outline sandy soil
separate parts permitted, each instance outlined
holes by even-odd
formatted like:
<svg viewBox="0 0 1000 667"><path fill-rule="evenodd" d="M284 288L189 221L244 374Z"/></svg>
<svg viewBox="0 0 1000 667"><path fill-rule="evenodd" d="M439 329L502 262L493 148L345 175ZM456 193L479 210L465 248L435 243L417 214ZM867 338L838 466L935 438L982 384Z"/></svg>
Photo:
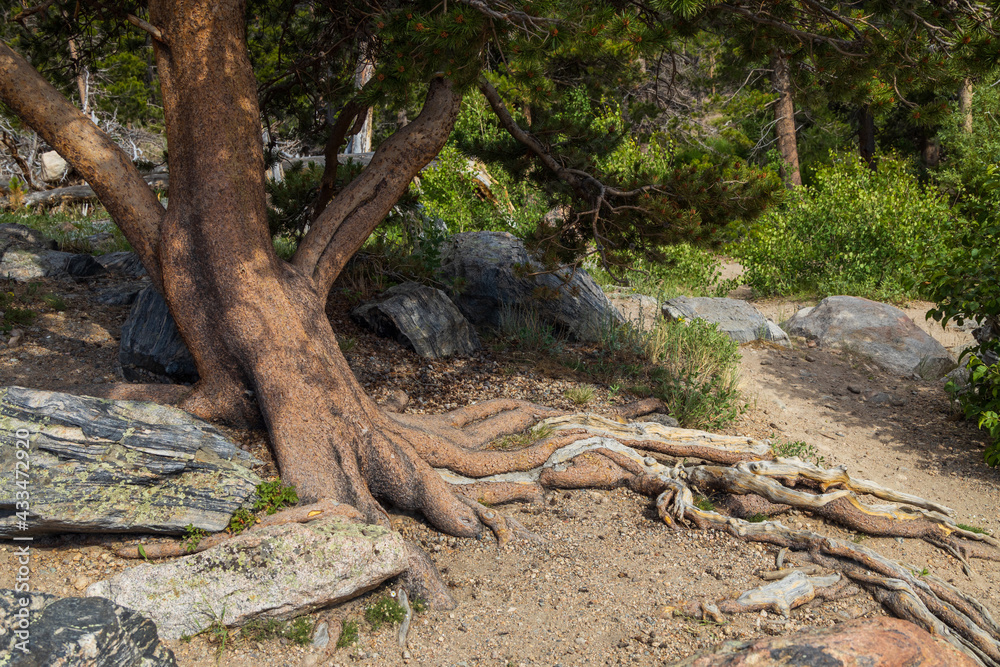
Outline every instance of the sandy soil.
<svg viewBox="0 0 1000 667"><path fill-rule="evenodd" d="M773 567L776 551L711 532L673 531L659 521L650 501L624 490L551 492L542 506L513 505L503 508L546 539L542 544L517 543L500 551L490 536L480 540L447 538L428 528L418 517L395 513L396 527L425 546L442 572L460 606L451 612L429 611L416 616L406 651L399 647L394 627L372 631L363 619L364 607L389 590L388 585L348 604L311 615L317 623L328 623L334 641L325 649L295 646L286 640L252 641L233 636L223 651L205 636L169 644L181 665L549 665L661 665L726 639L786 633L803 626L824 625L885 613L866 594L795 610L787 620L767 614L734 616L723 627L670 616L663 607L680 599L720 599L763 585L758 573ZM730 431L781 441L802 441L828 465L845 465L852 473L954 506L960 522L999 532L1000 472L982 464L983 436L973 427L956 419L940 384L890 376L859 358L804 346L789 350L759 344L743 346L743 381L750 409ZM413 398L412 409L432 412L491 397L518 396L569 408L564 391L581 380L564 369L549 368L489 347L477 357L456 362L428 362L359 330L336 305L330 312L337 328L356 342L348 357L367 389L379 397L401 388ZM45 311L26 332L26 343L15 349L0 349L0 383L46 388L113 380L119 330L128 308L97 306L93 296L110 278L83 283L47 283L42 288L65 296L65 312ZM87 585L134 564L113 556L107 548L117 537L60 536L39 543L31 581L37 590L64 596L80 595ZM919 570L925 567L978 597L996 615L1000 615L1000 563L975 561L976 575L967 578L953 559L924 543L853 535L797 512L782 521L858 541ZM333 649L341 622L359 620L360 638L355 647ZM965 344L970 334L927 324L926 329L950 347ZM757 304L767 315L783 320L803 304L774 301ZM590 410L623 400L600 386ZM0 588L13 585L13 567L0 566ZM914 304L909 314L921 325L928 304ZM0 543L0 564L11 558L13 547Z"/></svg>

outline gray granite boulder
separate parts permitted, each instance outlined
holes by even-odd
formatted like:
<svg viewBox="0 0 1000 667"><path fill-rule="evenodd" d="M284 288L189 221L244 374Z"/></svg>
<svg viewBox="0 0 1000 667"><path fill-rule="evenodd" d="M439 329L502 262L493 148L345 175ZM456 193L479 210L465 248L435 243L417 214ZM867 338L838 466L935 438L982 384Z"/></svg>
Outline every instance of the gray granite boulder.
<svg viewBox="0 0 1000 667"><path fill-rule="evenodd" d="M99 597L75 598L58 598L49 594L17 592L6 589L0 591L0 664L16 667L45 667L61 665L77 667L175 667L177 663L172 652L161 643L154 623L140 614ZM27 627L27 644L21 644L22 637L16 633L24 631L22 625Z"/></svg>
<svg viewBox="0 0 1000 667"><path fill-rule="evenodd" d="M0 248L16 245L23 247L33 247L45 250L54 250L58 248L56 241L27 226L15 223L1 223L0 228Z"/></svg>
<svg viewBox="0 0 1000 667"><path fill-rule="evenodd" d="M128 381L147 382L151 380L181 383L194 383L199 378L194 361L181 336L162 296L152 287L146 287L135 298L128 317L122 327L119 349L119 360L123 375Z"/></svg>
<svg viewBox="0 0 1000 667"><path fill-rule="evenodd" d="M597 340L610 322L622 322L622 316L584 269L546 272L542 264L530 256L521 240L506 232L467 232L454 235L442 244L440 277L456 285L452 299L466 317L475 325L499 326L504 309L536 311L543 320L577 340Z"/></svg>
<svg viewBox="0 0 1000 667"><path fill-rule="evenodd" d="M0 277L13 279L18 282L28 282L42 278L89 277L104 273L104 268L89 255L68 253L54 250L43 250L19 248L9 248L0 260Z"/></svg>
<svg viewBox="0 0 1000 667"><path fill-rule="evenodd" d="M926 379L939 379L957 366L956 362L944 347L921 329L901 310L893 306L857 297L843 296L831 296L820 302L815 308L803 308L783 324L788 334L816 341L820 346L847 349L872 359L877 365L890 372L908 376L914 374Z"/></svg>
<svg viewBox="0 0 1000 667"><path fill-rule="evenodd" d="M217 620L228 626L240 626L256 618L289 619L354 597L405 571L408 562L405 542L399 534L378 526L354 523L336 515L314 521L270 526L233 538L216 547L163 564L142 564L89 587L86 594L104 597L153 618L163 638L173 639L198 633Z"/></svg>
<svg viewBox="0 0 1000 667"><path fill-rule="evenodd" d="M470 355L480 348L479 339L474 329L442 290L408 282L390 288L375 300L361 305L351 312L352 319L368 327L380 336L393 338L425 358L434 359L455 355L464 356Z"/></svg>
<svg viewBox="0 0 1000 667"><path fill-rule="evenodd" d="M12 386L0 388L0 537L60 532L124 532L181 534L189 523L210 532L223 530L236 510L252 500L260 480L249 468L262 462L238 448L214 427L178 409L145 402L114 401ZM25 517L16 516L16 499L19 461L29 462L30 506Z"/></svg>
<svg viewBox="0 0 1000 667"><path fill-rule="evenodd" d="M767 319L748 302L736 299L705 297L682 297L667 300L662 307L664 317L673 320L689 320L698 318L718 325L718 329L740 344L756 340L767 340L785 346L790 345L789 338L779 326Z"/></svg>

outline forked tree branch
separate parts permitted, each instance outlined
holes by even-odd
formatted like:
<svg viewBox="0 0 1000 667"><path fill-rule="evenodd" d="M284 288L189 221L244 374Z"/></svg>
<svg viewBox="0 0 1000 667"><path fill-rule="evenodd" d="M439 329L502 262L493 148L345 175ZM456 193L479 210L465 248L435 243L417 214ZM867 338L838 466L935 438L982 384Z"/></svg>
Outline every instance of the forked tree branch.
<svg viewBox="0 0 1000 667"><path fill-rule="evenodd" d="M367 168L338 194L315 221L300 245L292 263L312 277L320 294L326 295L342 269L404 193L412 180L442 149L454 125L460 106L462 95L454 90L450 81L438 78L431 82L424 106L417 118L394 134L379 146Z"/></svg>
<svg viewBox="0 0 1000 667"><path fill-rule="evenodd" d="M93 188L98 197L137 253L157 288L162 288L160 265L158 257L159 224L165 211L155 194L129 159L107 134L101 130L40 75L28 62L0 40L0 99L22 120L36 131L72 165Z"/></svg>

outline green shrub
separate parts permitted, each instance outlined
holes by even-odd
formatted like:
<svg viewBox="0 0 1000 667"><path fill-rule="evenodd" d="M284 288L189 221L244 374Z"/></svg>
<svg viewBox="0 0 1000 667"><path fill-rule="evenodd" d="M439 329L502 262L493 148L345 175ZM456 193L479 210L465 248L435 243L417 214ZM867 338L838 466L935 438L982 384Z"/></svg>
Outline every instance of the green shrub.
<svg viewBox="0 0 1000 667"><path fill-rule="evenodd" d="M941 195L920 185L905 161L893 155L884 156L874 172L855 156L833 155L833 164L816 170L816 187L799 187L783 206L764 215L734 249L744 267L747 282L761 295L807 293L820 295L841 294L867 297L879 300L899 300L917 295L909 286L917 279L915 258L923 257L929 247L948 244L959 224Z"/></svg>
<svg viewBox="0 0 1000 667"><path fill-rule="evenodd" d="M716 429L726 426L743 412L745 405L738 388L740 355L737 343L718 330L716 325L699 320L679 323L660 319L652 331L646 332L628 323L610 324L605 328L596 350L581 358L563 357L564 364L612 387L622 388L639 397L657 397L665 403L669 412L683 426L689 428Z"/></svg>
<svg viewBox="0 0 1000 667"><path fill-rule="evenodd" d="M970 226L957 242L927 255L922 266L926 278L918 287L938 304L927 315L945 325L953 319L962 325L966 320L975 320L990 327L995 335L1000 333L1000 259L1000 225L994 211L980 211L981 219ZM969 388L960 388L950 381L946 387L959 402L964 416L989 433L992 442L985 451L985 461L992 466L1000 465L1000 365L986 365L985 360L992 355L1000 355L1000 339L994 338L967 349L962 356L968 359L970 382ZM1000 165L989 165L979 179L979 189L984 197L1000 190Z"/></svg>
<svg viewBox="0 0 1000 667"><path fill-rule="evenodd" d="M241 638L259 642L283 638L287 639L293 643L304 646L310 643L315 623L308 617L302 616L290 621L285 621L274 619L259 619L250 622L240 630Z"/></svg>
<svg viewBox="0 0 1000 667"><path fill-rule="evenodd" d="M254 505L254 511L264 511L269 515L274 514L284 507L294 505L299 501L294 486L283 484L279 479L269 482L264 482L258 485L256 490L258 497Z"/></svg>
<svg viewBox="0 0 1000 667"><path fill-rule="evenodd" d="M646 356L655 365L650 372L653 381L652 394L664 401L672 415L684 426L690 428L715 429L722 428L737 418L746 409L738 388L740 355L738 344L718 329L717 325L697 319L690 322L662 320L652 332L646 344Z"/></svg>
<svg viewBox="0 0 1000 667"><path fill-rule="evenodd" d="M643 294L654 295L661 300L678 296L717 296L721 275L718 257L706 249L684 243L662 248L662 259L657 262L651 262L636 253L629 261L626 276L632 289ZM618 286L618 282L596 263L586 268L603 288L613 288Z"/></svg>
<svg viewBox="0 0 1000 667"><path fill-rule="evenodd" d="M336 645L337 648L343 648L351 646L357 643L359 636L358 622L351 620L345 620L342 624L341 633Z"/></svg>
<svg viewBox="0 0 1000 667"><path fill-rule="evenodd" d="M254 525L256 518L250 511L240 508L232 516L228 526L229 532L235 535L244 531Z"/></svg>

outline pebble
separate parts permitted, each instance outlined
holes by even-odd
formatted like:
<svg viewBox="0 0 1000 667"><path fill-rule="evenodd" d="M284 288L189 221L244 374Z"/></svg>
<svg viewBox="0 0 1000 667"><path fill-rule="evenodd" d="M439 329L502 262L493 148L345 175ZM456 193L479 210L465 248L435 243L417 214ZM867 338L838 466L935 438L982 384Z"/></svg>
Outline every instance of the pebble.
<svg viewBox="0 0 1000 667"><path fill-rule="evenodd" d="M863 390L859 385L849 384L847 387L848 391L854 394L861 394Z"/></svg>
<svg viewBox="0 0 1000 667"><path fill-rule="evenodd" d="M83 591L90 585L91 581L86 577L81 576L77 578L73 581L73 587L78 591Z"/></svg>
<svg viewBox="0 0 1000 667"><path fill-rule="evenodd" d="M312 641L312 646L318 648L324 648L330 643L329 628L327 622L321 622L316 628Z"/></svg>

